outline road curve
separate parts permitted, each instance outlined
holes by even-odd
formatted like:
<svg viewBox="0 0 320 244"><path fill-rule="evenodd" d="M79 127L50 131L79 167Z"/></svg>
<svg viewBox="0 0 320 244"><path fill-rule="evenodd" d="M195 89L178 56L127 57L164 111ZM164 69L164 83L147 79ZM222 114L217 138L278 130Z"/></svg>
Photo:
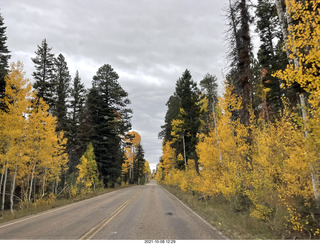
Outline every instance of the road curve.
<svg viewBox="0 0 320 244"><path fill-rule="evenodd" d="M222 233L217 230L196 214L165 189L157 184L154 180L148 184L143 186L135 186L108 193L89 199L20 219L8 222L0 225L0 239L5 240L55 240L59 239L68 240L88 239L113 240L160 240L164 239L185 240L198 240L227 239Z"/></svg>

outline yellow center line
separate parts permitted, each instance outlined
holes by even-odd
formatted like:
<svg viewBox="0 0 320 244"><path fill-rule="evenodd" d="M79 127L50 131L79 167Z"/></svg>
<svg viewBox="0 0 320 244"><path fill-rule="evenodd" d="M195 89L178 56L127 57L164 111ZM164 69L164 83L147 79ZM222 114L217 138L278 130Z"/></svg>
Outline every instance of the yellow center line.
<svg viewBox="0 0 320 244"><path fill-rule="evenodd" d="M141 191L139 191L139 192L131 197L123 204L113 212L112 213L112 214L104 219L98 224L95 226L89 231L78 240L83 240L86 238L86 240L90 240L91 239L99 232L114 218L127 206L136 198ZM88 236L90 237L87 238L87 235ZM95 232L92 234L90 233Z"/></svg>

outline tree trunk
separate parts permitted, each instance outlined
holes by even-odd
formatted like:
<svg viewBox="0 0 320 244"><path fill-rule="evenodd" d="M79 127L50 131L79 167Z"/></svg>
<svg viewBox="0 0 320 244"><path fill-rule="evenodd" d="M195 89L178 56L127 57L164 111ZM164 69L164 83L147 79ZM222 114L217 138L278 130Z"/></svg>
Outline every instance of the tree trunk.
<svg viewBox="0 0 320 244"><path fill-rule="evenodd" d="M285 43L285 47L287 58L290 64L292 61L289 57L290 53L289 52L288 47L286 43L286 39L287 40L289 35L288 31L288 27L287 18L284 16L286 15L283 9L283 4L284 4L283 0L275 0L276 7L277 11L277 13L279 20L281 28L281 29Z"/></svg>
<svg viewBox="0 0 320 244"><path fill-rule="evenodd" d="M4 163L3 166L3 173L1 173L0 186L0 197L1 195L2 189L2 185L4 176L6 163Z"/></svg>
<svg viewBox="0 0 320 244"><path fill-rule="evenodd" d="M252 86L250 78L251 74L250 63L251 65L251 59L250 55L251 49L251 40L249 30L249 15L246 0L241 0L240 4L241 26L240 32L241 43L239 53L239 85L242 92L242 106L240 114L241 123L247 126L249 125L250 115L249 110L252 105Z"/></svg>
<svg viewBox="0 0 320 244"><path fill-rule="evenodd" d="M15 166L15 169L13 177L11 192L10 197L10 209L12 216L13 214L13 209L14 201L13 197L14 197L15 186L17 171L17 163Z"/></svg>
<svg viewBox="0 0 320 244"><path fill-rule="evenodd" d="M35 169L36 165L35 163L32 171L32 173L30 183L30 187L28 199L28 203L32 202L31 201L31 197L33 188L34 174Z"/></svg>
<svg viewBox="0 0 320 244"><path fill-rule="evenodd" d="M183 141L183 148L184 156L185 170L187 169L187 163L186 156L185 141L185 137L183 133L183 139L182 137Z"/></svg>
<svg viewBox="0 0 320 244"><path fill-rule="evenodd" d="M58 188L59 176L57 175L55 182L54 194L57 196L58 192Z"/></svg>
<svg viewBox="0 0 320 244"><path fill-rule="evenodd" d="M6 166L4 174L4 179L2 193L2 205L1 210L4 211L5 199L6 187L7 177L8 169Z"/></svg>
<svg viewBox="0 0 320 244"><path fill-rule="evenodd" d="M44 191L45 187L46 177L47 168L45 166L45 170L43 178L42 187L42 198L45 194L45 189Z"/></svg>

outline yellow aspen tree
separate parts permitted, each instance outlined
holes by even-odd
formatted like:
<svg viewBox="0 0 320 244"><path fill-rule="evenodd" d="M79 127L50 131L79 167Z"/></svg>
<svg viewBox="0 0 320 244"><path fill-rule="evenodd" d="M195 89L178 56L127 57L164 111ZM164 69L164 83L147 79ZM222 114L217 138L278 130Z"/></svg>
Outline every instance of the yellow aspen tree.
<svg viewBox="0 0 320 244"><path fill-rule="evenodd" d="M29 155L30 159L29 164L29 188L27 194L28 202L31 202L31 197L35 187L34 182L36 177L38 182L42 182L41 187L41 196L44 196L48 186L53 184L52 192L57 196L57 188L61 171L66 168L68 157L65 151L66 149L66 140L63 136L62 131L58 134L56 133L57 119L48 112L49 107L41 98L37 99L34 94L33 106L28 120L29 122L29 127L27 136Z"/></svg>
<svg viewBox="0 0 320 244"><path fill-rule="evenodd" d="M303 143L303 133L290 121L291 115L287 111L282 118L274 122L270 122L266 125L263 119L260 120L259 126L253 129L253 151L252 155L253 163L253 168L248 176L248 180L250 184L250 188L246 192L253 204L251 211L251 216L264 220L268 220L281 202L281 199L288 199L289 195L291 203L295 196L310 195L310 188L306 185L308 181L306 158L303 153L305 147Z"/></svg>
<svg viewBox="0 0 320 244"><path fill-rule="evenodd" d="M150 163L146 160L144 164L143 173L143 174L145 177L145 183L149 182L150 176L151 178L151 170L149 164Z"/></svg>
<svg viewBox="0 0 320 244"><path fill-rule="evenodd" d="M308 116L306 113L307 109L305 106L303 96L301 100L302 104L303 120L306 148L305 152L308 156L309 166L309 173L311 177L311 183L313 190L313 198L318 208L320 207L320 154L319 150L320 144L320 80L319 76L320 60L320 50L319 46L320 34L320 12L319 8L320 0L301 1L286 0L286 4L289 14L296 24L289 26L289 34L286 45L290 54L290 58L296 62L289 64L285 70L276 72L275 76L285 81L289 86L296 82L306 91L309 93L308 102L309 103ZM316 231L312 230L319 235L319 227Z"/></svg>
<svg viewBox="0 0 320 244"><path fill-rule="evenodd" d="M24 78L23 65L21 62L13 63L11 66L11 70L9 74L5 79L6 83L6 87L2 103L6 106L6 111L0 110L0 116L1 152L0 162L2 166L0 189L2 183L3 187L1 192L2 194L2 204L1 209L4 210L4 204L6 192L7 174L9 170L12 181L10 197L10 209L13 214L13 204L14 200L13 197L16 186L17 175L21 178L25 173L24 166L28 160L25 150L25 138L27 127L27 122L26 118L28 113L28 108L30 107L31 85L28 80Z"/></svg>
<svg viewBox="0 0 320 244"><path fill-rule="evenodd" d="M171 135L172 135L174 139L173 138L172 143L176 142L177 140L182 139L183 149L183 157L185 168L186 170L187 166L186 148L185 137L187 136L191 136L186 131L186 127L185 123L183 119L181 119L182 116L186 116L186 113L183 108L180 108L180 112L178 118L179 119L173 119L171 123L172 127Z"/></svg>
<svg viewBox="0 0 320 244"><path fill-rule="evenodd" d="M122 163L121 172L121 180L122 184L127 182L129 178L130 167L131 163L131 148L125 148L124 162Z"/></svg>
<svg viewBox="0 0 320 244"><path fill-rule="evenodd" d="M130 162L129 173L129 177L131 181L133 178L133 166L135 158L136 153L135 151L136 147L140 144L141 140L141 137L138 132L134 131L131 131L126 134L127 139L125 141L126 145L127 143L127 148L130 148L130 151L127 150L127 158L128 158Z"/></svg>
<svg viewBox="0 0 320 244"><path fill-rule="evenodd" d="M161 161L160 161L157 167L156 175L155 179L159 182L163 182L163 166Z"/></svg>
<svg viewBox="0 0 320 244"><path fill-rule="evenodd" d="M208 133L210 135L200 135L197 150L199 161L203 167L201 171L202 184L200 188L203 193L210 195L223 194L226 198L230 198L238 192L243 191L241 188L245 182L246 162L244 157L248 151L248 147L246 144L247 130L243 124L241 124L239 119L235 120L236 121L231 120L232 112L240 109L241 103L240 99L235 96L232 92L232 87L226 85L223 97L219 99L217 106L219 112L216 121L216 128ZM219 140L217 140L217 133L219 136Z"/></svg>
<svg viewBox="0 0 320 244"><path fill-rule="evenodd" d="M93 143L89 143L87 147L87 149L83 156L80 159L80 163L77 167L79 171L78 172L77 183L84 186L87 191L91 189L91 187L94 191L96 186L99 181L99 173L97 165L95 158L94 151L92 144Z"/></svg>
<svg viewBox="0 0 320 244"><path fill-rule="evenodd" d="M164 170L163 169L164 177L165 177L170 174L170 173L174 167L176 162L175 149L170 146L171 143L169 141L165 143L162 148L162 158L163 162L162 162Z"/></svg>
<svg viewBox="0 0 320 244"><path fill-rule="evenodd" d="M233 111L238 111L241 106L241 99L236 97L232 92L232 87L226 85L223 97L219 101L220 111L217 129L219 135L221 152L222 152L222 171L223 175L222 179L221 190L224 195L229 196L236 194L243 191L242 187L245 180L247 163L245 157L248 152L246 141L248 129L240 122L240 119L232 120L231 119Z"/></svg>

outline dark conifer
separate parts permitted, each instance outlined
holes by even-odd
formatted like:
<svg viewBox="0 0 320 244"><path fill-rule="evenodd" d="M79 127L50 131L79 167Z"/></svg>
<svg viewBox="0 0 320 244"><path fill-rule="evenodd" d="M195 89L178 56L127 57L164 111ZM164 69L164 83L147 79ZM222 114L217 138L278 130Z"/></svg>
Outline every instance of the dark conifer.
<svg viewBox="0 0 320 244"><path fill-rule="evenodd" d="M9 68L9 60L11 56L7 46L6 45L7 38L6 33L6 26L4 26L4 20L0 13L0 100L3 96L5 91L5 87L6 85L4 77L8 74ZM0 110L4 110L5 108L4 104L0 103Z"/></svg>
<svg viewBox="0 0 320 244"><path fill-rule="evenodd" d="M134 183L139 184L142 176L143 176L143 172L145 161L144 155L144 151L141 144L139 143L136 148L136 154L133 166L133 179Z"/></svg>
<svg viewBox="0 0 320 244"><path fill-rule="evenodd" d="M54 108L53 115L57 117L58 120L57 131L65 131L68 136L69 128L67 115L69 104L68 106L68 101L70 94L70 86L71 78L67 64L63 55L59 54L57 58L55 58L55 83L56 85L54 91Z"/></svg>
<svg viewBox="0 0 320 244"><path fill-rule="evenodd" d="M110 65L104 65L99 68L96 74L93 78L92 84L93 86L89 93L88 100L88 108L91 114L92 126L91 140L95 149L96 160L105 186L111 185L113 186L121 174L121 168L123 160L122 139L126 132L130 130L131 126L130 120L132 111L126 107L130 102L127 97L128 95L119 84L118 80L119 76Z"/></svg>
<svg viewBox="0 0 320 244"><path fill-rule="evenodd" d="M195 168L198 173L198 160L197 155L195 149L198 141L197 136L201 124L200 121L200 92L196 84L193 80L189 70L186 70L178 80L176 84L176 89L175 94L179 97L180 103L180 111L178 117L183 121L184 127L184 134L182 139L184 140L186 156L186 162L189 159L193 159L195 162ZM180 153L183 155L182 151L176 153Z"/></svg>
<svg viewBox="0 0 320 244"><path fill-rule="evenodd" d="M70 102L69 123L68 143L69 161L69 172L73 172L80 159L80 158L83 153L81 149L81 127L79 126L85 127L86 122L84 109L86 96L86 90L83 83L81 83L81 79L77 70L74 78L72 86L70 90ZM83 148L88 144L90 140L87 140ZM83 133L88 133L88 129L87 127ZM81 120L81 114L83 119L83 123Z"/></svg>
<svg viewBox="0 0 320 244"><path fill-rule="evenodd" d="M35 51L36 57L31 60L34 62L36 71L33 72L34 82L33 88L37 91L37 95L39 98L43 98L46 103L50 106L49 111L52 112L54 111L55 102L54 99L55 88L54 65L54 54L51 53L52 48L48 46L46 39L44 39L41 44L41 46L37 45L39 46L36 52Z"/></svg>

